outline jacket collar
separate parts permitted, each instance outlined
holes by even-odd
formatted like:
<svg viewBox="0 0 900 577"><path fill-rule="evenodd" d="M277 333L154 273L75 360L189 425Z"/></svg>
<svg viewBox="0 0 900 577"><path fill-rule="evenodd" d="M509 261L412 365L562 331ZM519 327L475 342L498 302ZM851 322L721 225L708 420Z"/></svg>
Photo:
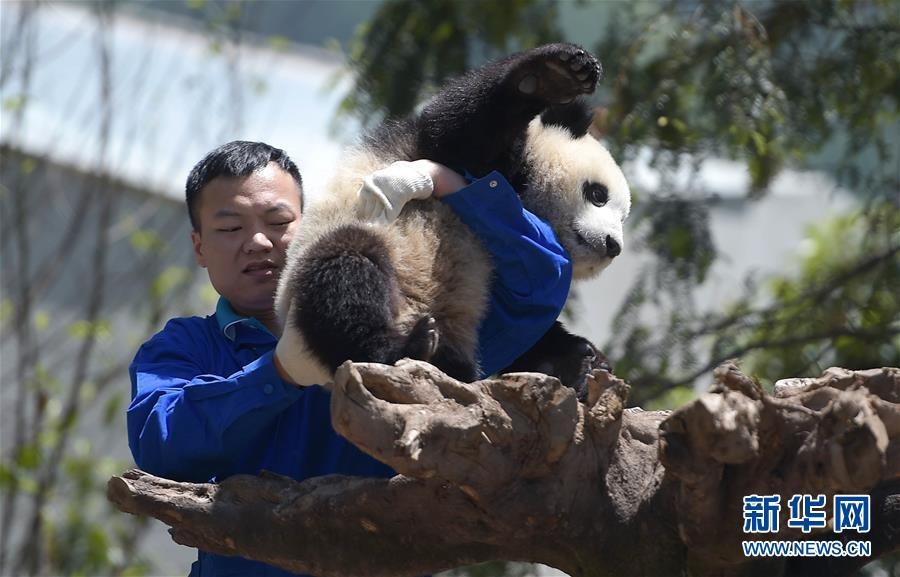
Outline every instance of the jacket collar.
<svg viewBox="0 0 900 577"><path fill-rule="evenodd" d="M270 331L261 323L257 319L250 317L242 316L235 312L231 304L224 298L220 296L217 303L215 315L219 327L225 337L229 340L234 342L237 340L240 327L256 329L250 332L262 331L268 337L273 337ZM246 330L241 332L246 334Z"/></svg>

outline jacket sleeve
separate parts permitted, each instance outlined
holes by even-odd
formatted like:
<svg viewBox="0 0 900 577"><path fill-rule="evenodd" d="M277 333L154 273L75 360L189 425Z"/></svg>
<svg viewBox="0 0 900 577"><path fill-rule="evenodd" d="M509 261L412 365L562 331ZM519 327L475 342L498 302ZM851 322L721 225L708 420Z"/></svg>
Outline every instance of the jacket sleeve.
<svg viewBox="0 0 900 577"><path fill-rule="evenodd" d="M538 341L557 319L567 299L572 277L572 266L568 255L549 225L523 207L517 194L499 172L493 172L475 181L468 186L442 199L479 238L492 257L494 272L488 311L479 331L480 356L483 375L490 375L506 367Z"/></svg>
<svg viewBox="0 0 900 577"><path fill-rule="evenodd" d="M130 367L132 400L127 412L129 445L137 466L153 474L184 481L207 481L215 475L226 473L234 467L233 455L247 455L247 450L259 442L260 435L302 391L283 382L278 375L270 351L231 375L209 375L210 344L205 341L202 331L192 331L187 319L174 319L159 333L141 347Z"/></svg>

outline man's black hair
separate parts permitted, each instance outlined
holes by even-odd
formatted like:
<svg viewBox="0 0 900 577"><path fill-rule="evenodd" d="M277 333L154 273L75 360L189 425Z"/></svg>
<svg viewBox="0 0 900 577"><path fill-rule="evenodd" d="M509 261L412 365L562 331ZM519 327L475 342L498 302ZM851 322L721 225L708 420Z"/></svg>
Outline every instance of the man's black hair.
<svg viewBox="0 0 900 577"><path fill-rule="evenodd" d="M201 191L209 182L218 177L238 177L247 176L267 166L270 162L274 162L294 179L298 187L301 209L303 204L302 179L297 167L284 151L261 142L243 141L233 141L222 145L210 152L191 170L186 183L186 202L192 227L195 231L199 231L199 217L196 213Z"/></svg>

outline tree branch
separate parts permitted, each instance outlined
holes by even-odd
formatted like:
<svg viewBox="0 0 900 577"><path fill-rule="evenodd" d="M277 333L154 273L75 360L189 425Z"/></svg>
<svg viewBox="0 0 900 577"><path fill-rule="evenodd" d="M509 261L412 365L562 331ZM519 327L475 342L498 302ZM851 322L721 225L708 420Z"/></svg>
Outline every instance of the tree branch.
<svg viewBox="0 0 900 577"><path fill-rule="evenodd" d="M465 385L425 363L403 360L395 366L347 363L338 370L332 394L332 418L336 431L400 473L391 480L328 476L299 482L271 475L230 477L218 485L174 482L134 470L110 479L108 497L125 512L156 517L170 525L176 542L218 553L253 558L291 570L324 576L415 575L491 559L543 562L576 576L639 575L736 574L785 570L785 561L746 559L741 553L743 495L780 494L784 503L794 494L875 493L879 520L896 519L896 483L900 478L900 369L853 371L830 369L821 378L782 382L770 397L732 364L718 368L711 391L674 413L624 410L629 385L601 370L592 374L586 403L552 377L524 372ZM881 555L900 547L900 537L887 521L869 536ZM778 539L824 538L787 528L783 518ZM851 571L848 564L813 568L825 575L843 575Z"/></svg>

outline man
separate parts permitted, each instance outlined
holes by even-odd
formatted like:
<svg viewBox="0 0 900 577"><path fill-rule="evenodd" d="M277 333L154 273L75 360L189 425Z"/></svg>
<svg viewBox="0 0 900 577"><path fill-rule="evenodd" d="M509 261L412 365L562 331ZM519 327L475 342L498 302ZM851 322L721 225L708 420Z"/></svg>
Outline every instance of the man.
<svg viewBox="0 0 900 577"><path fill-rule="evenodd" d="M213 150L192 170L186 185L186 200L193 229L191 236L197 263L207 269L211 283L220 296L214 315L174 319L140 348L130 368L133 398L127 414L129 444L137 465L150 473L181 481L214 482L239 473L255 474L264 469L300 480L331 473L376 477L393 476L393 470L359 451L331 429L329 392L317 385L296 386L275 349L281 330L273 310L275 289L293 233L302 223L302 182L298 169L283 151L263 143L235 141ZM430 193L447 203L482 240L493 256L496 270L490 308L480 331L482 364L488 372L498 371L527 349L550 327L564 304L572 275L569 260L547 225L523 209L513 189L496 173L467 185L457 173L428 160L391 166L361 189L361 212L370 217L393 219L406 200ZM189 575L290 575L282 570L250 560L201 552ZM517 270L538 270L542 282L533 282L531 292L523 292L503 271L514 264ZM489 199L492 211L478 210Z"/></svg>

